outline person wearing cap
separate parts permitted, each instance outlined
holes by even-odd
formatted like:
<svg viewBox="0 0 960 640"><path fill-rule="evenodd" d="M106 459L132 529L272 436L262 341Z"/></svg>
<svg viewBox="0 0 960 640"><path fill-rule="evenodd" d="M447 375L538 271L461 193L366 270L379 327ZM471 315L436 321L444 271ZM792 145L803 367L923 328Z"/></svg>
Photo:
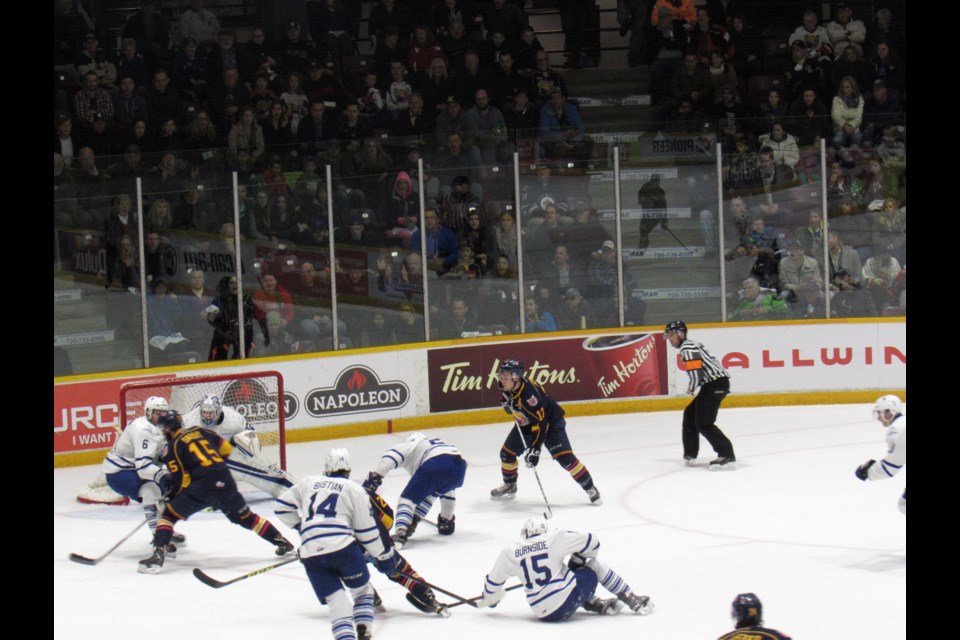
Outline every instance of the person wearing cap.
<svg viewBox="0 0 960 640"><path fill-rule="evenodd" d="M835 7L836 11L836 19L828 23L825 27L835 54L838 60L847 46L854 46L862 54L867 32L866 27L862 21L852 19L853 10L849 2L838 2Z"/></svg>
<svg viewBox="0 0 960 640"><path fill-rule="evenodd" d="M75 60L75 68L78 77L83 78L88 71L94 71L97 75L98 85L107 88L112 88L117 79L117 68L112 62L108 61L105 52L99 48L99 42L95 34L89 32L83 39L80 50Z"/></svg>
<svg viewBox="0 0 960 640"><path fill-rule="evenodd" d="M584 300L578 288L570 287L561 296L563 303L556 310L555 318L559 330L578 330L592 328L596 326L593 309Z"/></svg>
<svg viewBox="0 0 960 640"><path fill-rule="evenodd" d="M191 0L189 8L180 15L180 32L181 43L185 38L193 37L205 50L214 44L220 29L220 25L216 15L210 10L205 8L205 0Z"/></svg>
<svg viewBox="0 0 960 640"><path fill-rule="evenodd" d="M482 203L472 191L470 179L464 175L457 175L451 182L451 189L441 197L438 207L442 223L456 234L460 234L467 225L467 218L471 210L477 212L482 216L484 212Z"/></svg>
<svg viewBox="0 0 960 640"><path fill-rule="evenodd" d="M295 71L306 76L309 70L309 62L320 57L320 53L314 45L308 41L303 31L301 23L291 20L286 26L285 34L282 43L278 48L278 62L279 70L284 73Z"/></svg>
<svg viewBox="0 0 960 640"><path fill-rule="evenodd" d="M549 101L541 107L540 118L540 144L545 156L556 158L566 158L572 155L579 159L583 159L589 155L585 142L585 126L576 106L568 102L563 91L556 87L550 92Z"/></svg>
<svg viewBox="0 0 960 640"><path fill-rule="evenodd" d="M618 275L616 245L612 240L605 240L598 251L592 254L592 259L587 272L587 279L588 287L584 293L590 302L608 299L616 293L618 285ZM629 292L637 281L624 264L623 273L623 284Z"/></svg>
<svg viewBox="0 0 960 640"><path fill-rule="evenodd" d="M747 254L753 261L748 274L757 280L762 288L774 290L778 289L780 260L773 248L759 244L756 238L752 236L747 236L741 242L746 248Z"/></svg>
<svg viewBox="0 0 960 640"><path fill-rule="evenodd" d="M889 127L895 127L903 125L904 108L895 92L891 91L885 80L877 79L872 84L872 95L868 97L864 106L863 125L863 146L872 147L879 145L885 129Z"/></svg>
<svg viewBox="0 0 960 640"><path fill-rule="evenodd" d="M789 251L789 256L781 259L778 272L780 292L780 297L789 302L797 302L801 286L808 284L823 287L823 282L819 265L815 259L805 254L807 247L801 238L784 241Z"/></svg>

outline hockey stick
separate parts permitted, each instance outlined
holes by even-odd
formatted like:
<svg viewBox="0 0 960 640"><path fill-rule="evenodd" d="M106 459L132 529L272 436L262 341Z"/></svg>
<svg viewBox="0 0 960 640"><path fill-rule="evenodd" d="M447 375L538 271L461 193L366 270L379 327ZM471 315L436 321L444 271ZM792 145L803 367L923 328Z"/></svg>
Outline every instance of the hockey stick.
<svg viewBox="0 0 960 640"><path fill-rule="evenodd" d="M455 607L465 603L469 604L473 604L473 606L477 606L474 603L480 600L484 596L478 596L467 599L469 600L454 603L447 605L447 608ZM521 583L505 588L505 591L511 591L519 588L525 585Z"/></svg>
<svg viewBox="0 0 960 640"><path fill-rule="evenodd" d="M299 560L297 555L296 554L277 563L255 570L236 578L226 581L219 581L211 577L198 568L193 568L193 576L205 584L213 588L218 589L255 576L272 570Z"/></svg>
<svg viewBox="0 0 960 640"><path fill-rule="evenodd" d="M70 560L78 563L92 566L96 565L108 556L129 539L143 526L148 523L148 519L143 519L134 529L120 540L101 556L97 558L91 558L73 553L68 556Z"/></svg>
<svg viewBox="0 0 960 640"><path fill-rule="evenodd" d="M416 577L410 574L403 574L405 578L441 593L451 597L459 601L458 604L469 604L476 608L477 606L475 600L480 598L472 599L468 599L430 583L422 579ZM451 607L456 605L447 605Z"/></svg>
<svg viewBox="0 0 960 640"><path fill-rule="evenodd" d="M530 467L532 468L539 486L544 501L548 511L543 513L544 519L549 519L553 516L551 507L547 498L540 478L536 466ZM519 434L525 450L528 448L519 425L517 422L515 426Z"/></svg>

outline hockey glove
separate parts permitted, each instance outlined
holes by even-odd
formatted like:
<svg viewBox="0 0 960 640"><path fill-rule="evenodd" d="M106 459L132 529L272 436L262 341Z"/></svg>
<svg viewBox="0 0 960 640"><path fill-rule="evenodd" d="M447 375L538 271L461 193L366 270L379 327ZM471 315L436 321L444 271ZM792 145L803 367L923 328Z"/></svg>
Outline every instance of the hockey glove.
<svg viewBox="0 0 960 640"><path fill-rule="evenodd" d="M154 475L154 480L160 488L161 499L168 497L174 490L173 482L173 476L163 468Z"/></svg>
<svg viewBox="0 0 960 640"><path fill-rule="evenodd" d="M377 557L377 568L384 574L389 576L397 573L398 561L397 555L394 549L390 548L382 555Z"/></svg>
<svg viewBox="0 0 960 640"><path fill-rule="evenodd" d="M232 442L235 446L251 457L257 456L260 453L261 447L259 439L256 433L252 430L246 430L234 435Z"/></svg>
<svg viewBox="0 0 960 640"><path fill-rule="evenodd" d="M540 455L541 452L539 448L531 448L525 455L525 460L527 468L532 468L536 467L539 461Z"/></svg>
<svg viewBox="0 0 960 640"><path fill-rule="evenodd" d="M586 566L588 559L584 556L578 553L575 553L570 556L568 563L568 569L573 570Z"/></svg>
<svg viewBox="0 0 960 640"><path fill-rule="evenodd" d="M491 594L485 592L477 602L477 607L482 608L486 607L495 608L500 601L505 597L506 593L505 591L501 589Z"/></svg>
<svg viewBox="0 0 960 640"><path fill-rule="evenodd" d="M372 471L368 473L368 478L362 484L362 486L368 493L375 494L381 485L384 477Z"/></svg>
<svg viewBox="0 0 960 640"><path fill-rule="evenodd" d="M863 481L868 480L868 474L870 467L876 463L872 458L865 463L861 465L856 469L855 474L857 478Z"/></svg>

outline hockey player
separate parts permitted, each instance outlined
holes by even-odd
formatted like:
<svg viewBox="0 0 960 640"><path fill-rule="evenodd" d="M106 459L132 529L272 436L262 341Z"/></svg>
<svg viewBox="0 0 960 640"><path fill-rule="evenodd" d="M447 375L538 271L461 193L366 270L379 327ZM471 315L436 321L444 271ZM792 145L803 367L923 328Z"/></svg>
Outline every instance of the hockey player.
<svg viewBox="0 0 960 640"><path fill-rule="evenodd" d="M172 497L165 506L154 535L154 555L139 562L138 572L158 574L164 563L166 546L170 542L174 524L208 507L221 511L231 522L254 532L265 540L276 546L276 554L281 557L295 548L270 522L251 511L239 492L225 461L233 449L229 442L206 428L184 429L179 413L171 410L161 413L157 424L168 441L161 454L161 460L169 470L169 484Z"/></svg>
<svg viewBox="0 0 960 640"><path fill-rule="evenodd" d="M518 455L525 451L524 460L528 468L533 468L538 464L542 447L546 446L549 453L573 478L584 489L593 505L602 505L602 500L590 473L573 452L565 427L564 411L557 402L548 395L541 385L525 378L525 368L522 362L509 359L503 361L498 370L498 384L501 391L501 405L505 412L512 415L515 421L515 428L510 431L501 449L500 455L503 484L491 491L491 499L512 499L517 493Z"/></svg>
<svg viewBox="0 0 960 640"><path fill-rule="evenodd" d="M897 395L885 395L875 401L873 413L875 419L887 428L886 434L887 454L878 462L872 458L858 467L855 473L860 480L880 480L889 478L897 474L906 463L906 417L902 412L902 403ZM906 516L906 487L898 503L898 509Z"/></svg>
<svg viewBox="0 0 960 640"><path fill-rule="evenodd" d="M792 640L789 636L774 629L762 627L762 605L758 597L753 593L744 593L736 596L732 604L731 616L735 622L735 630L722 636L717 640Z"/></svg>
<svg viewBox="0 0 960 640"><path fill-rule="evenodd" d="M374 591L364 559L364 551L377 559L381 572L396 574L398 558L392 546L381 538L371 508L369 496L359 484L348 479L351 467L348 449L334 448L326 455L324 475L303 478L277 498L276 514L285 524L297 530L302 539L298 554L318 599L331 607L331 624L335 640L364 640L371 637L374 607ZM350 590L353 601L345 594L343 586Z"/></svg>
<svg viewBox="0 0 960 640"><path fill-rule="evenodd" d="M392 581L402 586L407 590L406 599L414 606L423 612L434 613L443 617L450 617L448 606L438 602L432 589L423 583L423 579L413 568L404 556L396 551L396 570L392 573L388 573L381 569L381 563L373 556L365 553L365 559L386 575ZM368 491L374 515L379 533L385 546L390 544L389 532L394 519L394 513L392 508L379 494Z"/></svg>
<svg viewBox="0 0 960 640"><path fill-rule="evenodd" d="M167 470L157 461L165 441L160 429L156 426L159 418L168 408L167 400L159 396L151 396L144 402L144 415L133 420L119 436L102 464L108 486L114 491L142 504L149 528L155 532L158 518L158 505L165 493ZM166 550L167 556L174 559L177 549L176 544L185 545L186 537L175 532Z"/></svg>
<svg viewBox="0 0 960 640"><path fill-rule="evenodd" d="M703 434L719 457L710 462L708 467L711 471L735 469L736 459L732 443L715 424L720 405L730 391L730 375L715 357L711 355L703 345L687 338L687 327L683 321L672 321L665 326L664 335L671 345L679 351L678 366L688 374L687 393L696 398L684 409L682 425L683 458L686 466L694 466L699 452L699 435Z"/></svg>
<svg viewBox="0 0 960 640"><path fill-rule="evenodd" d="M547 521L541 517L532 517L526 521L521 530L522 540L504 548L485 580L482 596L477 603L478 607L495 607L506 593L503 588L505 582L511 575L523 580L527 602L541 621L558 622L566 620L581 606L588 611L604 615L617 614L624 603L633 611L645 616L652 611L653 605L648 596L637 596L620 576L598 559L599 541L593 534L548 529ZM601 599L595 595L598 582L617 598Z"/></svg>
<svg viewBox="0 0 960 640"><path fill-rule="evenodd" d="M413 434L405 441L396 445L383 454L363 485L366 490L376 492L386 474L402 466L411 476L398 501L393 540L399 550L406 543L420 519L427 515L436 498L440 498L440 513L437 519L437 527L439 535L453 535L455 528L455 490L463 485L467 464L461 456L457 448L444 442L438 438L428 438L420 432Z"/></svg>
<svg viewBox="0 0 960 640"><path fill-rule="evenodd" d="M211 430L229 441L236 448L227 464L237 482L244 481L276 497L285 489L293 485L295 478L289 473L259 456L260 450L260 441L252 425L248 424L245 417L231 407L222 405L220 397L216 395L205 395L198 406L183 416L184 426L190 429L199 425Z"/></svg>

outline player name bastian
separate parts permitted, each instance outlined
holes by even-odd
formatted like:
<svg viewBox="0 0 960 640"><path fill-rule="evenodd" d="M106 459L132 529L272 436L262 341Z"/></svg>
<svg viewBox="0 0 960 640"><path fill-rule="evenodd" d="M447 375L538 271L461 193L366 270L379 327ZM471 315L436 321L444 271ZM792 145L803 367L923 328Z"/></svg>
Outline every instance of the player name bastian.
<svg viewBox="0 0 960 640"><path fill-rule="evenodd" d="M543 551L548 549L548 545L547 541L541 541L530 545L522 545L515 550L515 557L520 557L526 554L538 551Z"/></svg>

